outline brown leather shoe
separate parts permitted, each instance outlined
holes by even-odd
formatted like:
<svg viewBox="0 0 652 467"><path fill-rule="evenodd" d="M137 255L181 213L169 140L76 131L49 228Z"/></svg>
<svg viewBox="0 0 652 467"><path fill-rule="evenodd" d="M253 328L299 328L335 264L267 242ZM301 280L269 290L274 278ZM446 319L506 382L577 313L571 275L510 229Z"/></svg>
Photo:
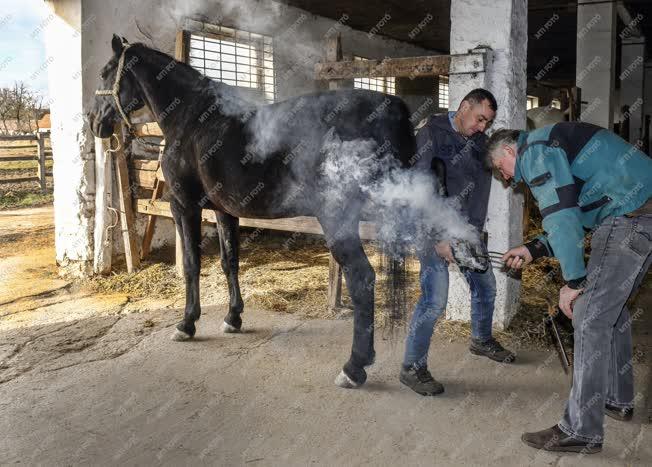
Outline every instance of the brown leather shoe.
<svg viewBox="0 0 652 467"><path fill-rule="evenodd" d="M622 421L631 421L633 417L634 409L632 408L621 408L609 405L610 404L605 404L605 414L610 417L617 420Z"/></svg>
<svg viewBox="0 0 652 467"><path fill-rule="evenodd" d="M524 443L534 448L550 451L554 451L573 452L587 454L600 452L602 449L602 443L596 443L579 440L567 435L556 425L548 429L537 432L529 433L524 433L521 438Z"/></svg>

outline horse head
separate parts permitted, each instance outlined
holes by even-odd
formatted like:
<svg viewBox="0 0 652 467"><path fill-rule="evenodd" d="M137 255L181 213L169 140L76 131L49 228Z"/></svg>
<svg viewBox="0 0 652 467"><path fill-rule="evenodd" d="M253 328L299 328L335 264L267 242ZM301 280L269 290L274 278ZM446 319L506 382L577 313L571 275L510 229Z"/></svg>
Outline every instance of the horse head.
<svg viewBox="0 0 652 467"><path fill-rule="evenodd" d="M140 44L129 44L126 39L113 34L112 43L113 55L100 71L100 87L96 90L92 107L87 115L92 133L97 137L104 138L111 136L115 124L122 119L131 128L131 113L144 108L146 104L141 94L140 88L131 70L138 63L139 57L130 49Z"/></svg>

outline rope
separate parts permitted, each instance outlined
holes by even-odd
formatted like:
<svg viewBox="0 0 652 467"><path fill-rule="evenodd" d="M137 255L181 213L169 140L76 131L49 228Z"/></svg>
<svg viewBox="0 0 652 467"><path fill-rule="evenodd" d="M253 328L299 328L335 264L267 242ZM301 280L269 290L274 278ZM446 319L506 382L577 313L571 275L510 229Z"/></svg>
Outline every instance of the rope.
<svg viewBox="0 0 652 467"><path fill-rule="evenodd" d="M120 85L124 69L126 53L127 49L134 45L125 42L119 59L116 71L115 79L111 90L96 90L95 94L99 96L113 96L117 109L127 128L127 134L129 138L126 145L130 144L132 139L136 139L142 144L153 147L159 148L160 144L152 143L135 134L135 131L129 117L124 110L121 103L119 94L120 90Z"/></svg>
<svg viewBox="0 0 652 467"><path fill-rule="evenodd" d="M119 113L129 129L130 130L132 129L132 125L128 116L125 112L120 101L119 93L120 89L120 84L124 67L126 52L133 44L123 43L123 49L119 59L114 82L111 90L96 90L95 94L99 96L112 96L116 104Z"/></svg>

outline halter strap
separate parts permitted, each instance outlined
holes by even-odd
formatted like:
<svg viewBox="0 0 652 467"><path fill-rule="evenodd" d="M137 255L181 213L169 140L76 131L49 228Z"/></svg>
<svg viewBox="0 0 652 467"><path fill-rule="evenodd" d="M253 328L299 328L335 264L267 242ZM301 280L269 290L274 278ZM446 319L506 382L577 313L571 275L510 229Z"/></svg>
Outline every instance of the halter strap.
<svg viewBox="0 0 652 467"><path fill-rule="evenodd" d="M128 115L125 112L120 101L119 93L120 91L120 84L124 67L125 57L127 49L133 45L131 44L125 43L119 59L116 71L115 78L112 89L108 90L96 90L95 94L99 96L113 96L117 108L119 113L130 131L132 129L132 125Z"/></svg>

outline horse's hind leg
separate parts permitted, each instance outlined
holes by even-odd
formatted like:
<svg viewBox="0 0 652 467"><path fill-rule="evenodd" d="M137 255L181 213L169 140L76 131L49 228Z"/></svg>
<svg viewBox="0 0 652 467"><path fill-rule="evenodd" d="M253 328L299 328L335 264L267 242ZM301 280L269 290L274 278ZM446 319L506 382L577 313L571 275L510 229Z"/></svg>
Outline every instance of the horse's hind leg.
<svg viewBox="0 0 652 467"><path fill-rule="evenodd" d="M201 210L182 206L177 201L172 200L171 209L183 246L183 264L186 289L186 306L183 320L177 325L173 340L187 340L192 338L196 331L195 323L200 317L201 313L199 291L200 256L201 221Z"/></svg>
<svg viewBox="0 0 652 467"><path fill-rule="evenodd" d="M239 267L239 219L228 214L219 211L215 211L216 214L220 245L221 267L227 279L229 292L229 311L225 317L222 329L225 332L237 332L241 329L242 321L240 316L244 307L239 285L238 275Z"/></svg>
<svg viewBox="0 0 652 467"><path fill-rule="evenodd" d="M363 368L372 364L375 358L374 343L374 299L375 273L368 260L361 243L357 229L357 221L354 228L344 229L339 226L330 227L322 222L328 246L333 256L343 269L347 285L354 307L354 326L352 350L350 359L344 366L342 371L335 381L338 386L349 388L354 388L363 384L366 380L366 372Z"/></svg>

